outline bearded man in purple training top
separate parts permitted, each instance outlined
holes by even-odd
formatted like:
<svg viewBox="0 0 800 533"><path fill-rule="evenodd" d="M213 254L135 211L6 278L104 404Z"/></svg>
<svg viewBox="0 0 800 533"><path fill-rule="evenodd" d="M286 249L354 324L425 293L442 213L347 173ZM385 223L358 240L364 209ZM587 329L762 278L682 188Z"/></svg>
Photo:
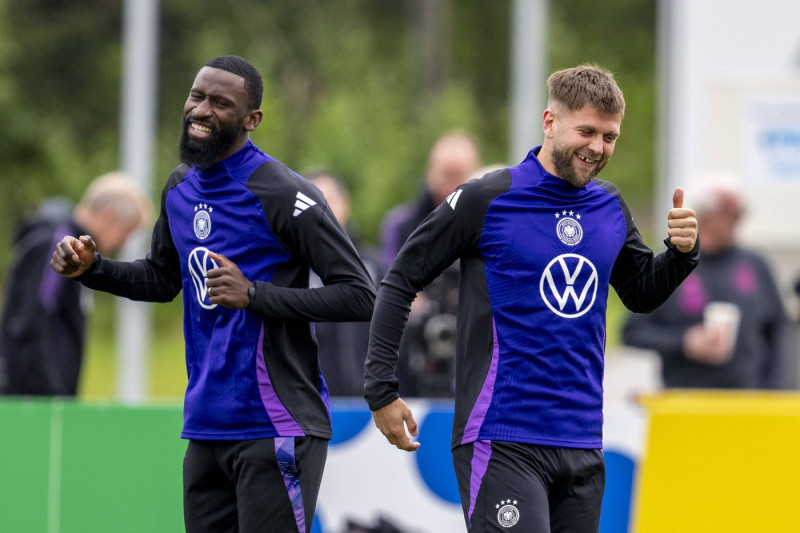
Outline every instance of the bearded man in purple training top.
<svg viewBox="0 0 800 533"><path fill-rule="evenodd" d="M185 104L180 156L183 163L172 172L162 192L161 207L148 257L132 262L116 262L97 254L91 236L65 237L58 245L50 264L55 271L91 287L135 300L170 301L183 290L188 387L185 395L183 437L189 440L184 462L184 515L187 532L310 532L331 430L327 388L320 370L312 321L369 321L374 300L374 285L357 252L315 186L255 146L248 136L261 122L262 77L250 63L238 56L223 56L210 60L197 74ZM321 288L308 288L311 269L323 280Z"/></svg>
<svg viewBox="0 0 800 533"><path fill-rule="evenodd" d="M658 307L698 264L697 223L694 211L683 207L683 190L676 189L668 219L667 251L657 256L645 245L616 186L595 178L614 152L624 113L624 98L611 73L590 64L553 73L548 79L549 101L543 116L544 141L518 166L492 172L457 189L411 235L381 284L375 305L366 369L365 395L378 428L397 448L413 452L419 445L408 437L417 435L417 423L399 394L395 370L400 339L414 296L458 258L461 264L456 353L456 387L452 445L453 457L467 529L472 532L517 530L532 533L598 531L605 475L602 447L602 389L606 310L609 285L616 290L624 304L633 311L646 312Z"/></svg>

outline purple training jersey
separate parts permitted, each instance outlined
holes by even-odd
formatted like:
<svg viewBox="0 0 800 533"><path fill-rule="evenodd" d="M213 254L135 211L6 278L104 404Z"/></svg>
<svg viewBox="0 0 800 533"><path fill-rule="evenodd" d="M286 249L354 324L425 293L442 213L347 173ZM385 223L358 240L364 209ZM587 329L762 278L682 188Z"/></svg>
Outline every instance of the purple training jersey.
<svg viewBox="0 0 800 533"><path fill-rule="evenodd" d="M636 311L649 311L664 301L696 264L696 252L682 254L671 246L657 258L644 243L617 188L597 179L580 188L544 171L533 150L519 166L490 173L457 189L412 233L381 286L375 308L367 367L366 398L374 410L397 398L397 382L393 374L399 340L398 324L403 320L416 293L456 259L460 259L461 270L456 358L456 390L453 446L484 439L573 448L601 448L605 322L609 285L614 287L627 307Z"/></svg>

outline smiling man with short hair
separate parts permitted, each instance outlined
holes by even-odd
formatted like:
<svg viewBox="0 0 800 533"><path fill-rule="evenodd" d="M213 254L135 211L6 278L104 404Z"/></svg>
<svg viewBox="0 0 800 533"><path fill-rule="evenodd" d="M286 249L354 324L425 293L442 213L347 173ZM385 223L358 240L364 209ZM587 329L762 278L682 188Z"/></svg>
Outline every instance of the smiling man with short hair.
<svg viewBox="0 0 800 533"><path fill-rule="evenodd" d="M635 311L649 311L661 304L697 264L697 223L694 211L682 207L682 189L676 190L668 222L667 251L657 256L644 244L618 188L595 178L613 154L625 109L622 93L609 71L589 64L553 73L549 79L550 101L543 115L544 142L516 167L498 170L461 186L412 233L381 285L375 305L366 370L365 394L378 429L398 448L413 452L420 445L409 438L418 432L411 410L399 396L395 373L400 339L410 307L417 293L458 258L461 266L456 353L455 408L452 443L454 464L467 528L470 532L501 531L592 533L597 532L606 473L602 453L602 420L605 319L609 285L615 289L626 306Z"/></svg>
<svg viewBox="0 0 800 533"><path fill-rule="evenodd" d="M221 56L210 61L198 71L185 105L179 156L184 164L174 169L163 190L160 215L154 228L150 254L134 262L116 262L98 255L91 236L66 237L59 243L50 264L55 271L91 287L135 300L170 301L183 290L188 383L184 405L183 437L189 440L184 462L184 513L187 532L310 532L328 446L332 433L327 387L321 373L312 321L369 321L374 299L374 284L352 244L315 186L255 146L248 136L261 123L262 80L255 67L239 56ZM311 269L321 278L323 287L311 289L307 286Z"/></svg>

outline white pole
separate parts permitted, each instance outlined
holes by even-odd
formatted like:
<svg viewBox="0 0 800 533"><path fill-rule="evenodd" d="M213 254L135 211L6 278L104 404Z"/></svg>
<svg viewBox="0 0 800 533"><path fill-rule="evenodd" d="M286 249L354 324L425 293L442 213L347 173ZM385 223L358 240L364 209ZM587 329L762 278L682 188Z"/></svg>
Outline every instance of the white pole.
<svg viewBox="0 0 800 533"><path fill-rule="evenodd" d="M677 74L671 60L672 45L671 40L677 37L675 19L680 8L670 1L658 0L657 7L656 41L657 45L657 99L657 120L656 143L657 148L655 176L656 180L654 189L652 221L656 236L660 236L663 231L667 210L672 205L671 201L675 171L674 162L681 158L677 140L682 133L673 102L679 99L680 91L677 82L680 78Z"/></svg>
<svg viewBox="0 0 800 533"><path fill-rule="evenodd" d="M548 0L514 0L512 10L511 65L510 147L508 164L513 165L520 163L531 149L542 141L542 126L541 120L546 101L545 73L547 52L547 36Z"/></svg>
<svg viewBox="0 0 800 533"><path fill-rule="evenodd" d="M157 53L158 45L158 0L125 0L123 16L123 66L121 126L121 166L137 183L140 188L147 193L151 193L152 147L155 133ZM120 298L117 303L116 345L117 349L116 380L116 393L118 400L124 403L142 403L146 400L150 330L150 309L148 304ZM148 249L150 228L139 231L129 239L120 255L121 260L130 260L143 257Z"/></svg>

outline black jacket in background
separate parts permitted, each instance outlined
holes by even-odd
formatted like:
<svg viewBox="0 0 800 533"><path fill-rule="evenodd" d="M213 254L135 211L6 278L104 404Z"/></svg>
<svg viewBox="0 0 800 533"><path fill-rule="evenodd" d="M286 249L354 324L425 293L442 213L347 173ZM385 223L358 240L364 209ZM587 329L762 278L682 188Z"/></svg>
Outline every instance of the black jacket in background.
<svg viewBox="0 0 800 533"><path fill-rule="evenodd" d="M14 256L4 284L4 296L2 320L0 331L0 393L10 395L55 395L74 396L77 392L84 348L86 314L81 296L83 290L80 284L56 274L48 264L56 245L65 235L79 235L86 232L73 220L71 207L64 199L51 199L44 203L33 217L19 223L14 238Z"/></svg>

